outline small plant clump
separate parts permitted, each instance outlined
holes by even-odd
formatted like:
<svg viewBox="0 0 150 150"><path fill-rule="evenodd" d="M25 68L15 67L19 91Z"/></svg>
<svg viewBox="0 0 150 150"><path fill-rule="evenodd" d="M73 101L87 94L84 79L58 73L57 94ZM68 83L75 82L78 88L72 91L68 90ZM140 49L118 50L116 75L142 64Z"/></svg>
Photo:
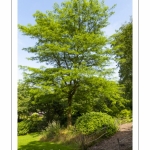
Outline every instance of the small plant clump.
<svg viewBox="0 0 150 150"><path fill-rule="evenodd" d="M49 125L45 128L46 129L42 131L42 140L48 140L52 139L58 135L59 135L59 133L61 128L59 122L53 121L50 123L47 124Z"/></svg>

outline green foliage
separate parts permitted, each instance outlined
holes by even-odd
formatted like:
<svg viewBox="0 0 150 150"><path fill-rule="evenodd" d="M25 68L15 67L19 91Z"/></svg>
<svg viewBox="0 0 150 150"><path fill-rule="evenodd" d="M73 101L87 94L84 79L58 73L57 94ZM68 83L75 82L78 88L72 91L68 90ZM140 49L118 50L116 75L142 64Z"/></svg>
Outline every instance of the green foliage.
<svg viewBox="0 0 150 150"><path fill-rule="evenodd" d="M43 116L41 116L37 113L33 113L32 115L28 117L27 121L29 125L29 132L31 133L32 132L36 132L40 131L44 128L46 123Z"/></svg>
<svg viewBox="0 0 150 150"><path fill-rule="evenodd" d="M121 124L128 122L131 122L132 120L132 111L131 110L123 109L117 116L117 118L119 118L121 122Z"/></svg>
<svg viewBox="0 0 150 150"><path fill-rule="evenodd" d="M27 135L25 134L29 133L30 126L28 122L29 121L22 121L18 123L18 135Z"/></svg>
<svg viewBox="0 0 150 150"><path fill-rule="evenodd" d="M111 43L113 52L115 56L115 59L118 65L119 69L119 75L120 79L119 83L122 84L124 84L125 87L124 92L125 92L124 96L125 98L130 100L130 109L132 109L132 20L127 23L123 24L116 32L113 36L112 34L112 41Z"/></svg>
<svg viewBox="0 0 150 150"><path fill-rule="evenodd" d="M112 118L112 117L105 113L97 112L90 112L92 113L87 113L78 118L76 122L76 126L77 130L81 132L83 134L90 134L103 129L105 127L106 127L107 133L105 136L109 136L114 134L118 129L118 127L115 121L116 120Z"/></svg>
<svg viewBox="0 0 150 150"><path fill-rule="evenodd" d="M27 118L22 121L18 123L18 135L24 135L28 133L41 131L45 127L46 123L44 119L45 118L38 115L40 114L36 113L31 114L33 115L27 117Z"/></svg>
<svg viewBox="0 0 150 150"><path fill-rule="evenodd" d="M22 49L29 53L33 53L35 57L28 58L31 60L36 61L42 63L46 63L46 65L51 65L51 67L31 68L33 67L21 67L26 71L24 77L25 79L33 89L32 92L36 91L37 95L32 99L38 98L35 102L35 106L39 100L38 107L39 105L43 106L42 101L48 105L52 103L54 96L55 100L63 102L66 112L64 113L67 117L68 121L68 126L72 124L72 117L71 119L73 109L74 97L80 87L89 86L86 82L85 78L90 78L95 76L104 78L111 74L112 70L106 68L106 66L110 64L111 56L111 50L105 47L109 40L104 34L102 29L108 25L108 19L114 12L112 11L113 7L110 8L104 4L104 1L99 2L98 0L72 0L63 2L59 7L56 3L54 6L54 11L48 11L45 13L38 11L33 15L35 19L35 25L30 24L26 26L22 25L18 25L19 30L25 35L29 36L33 38L37 39L37 43L32 47ZM39 99L42 95L51 95L53 96L45 99ZM41 110L42 109L44 110L45 105Z"/></svg>
<svg viewBox="0 0 150 150"><path fill-rule="evenodd" d="M52 123L48 123L48 125L45 129L44 131L43 129L42 135L42 139L45 140L49 140L57 136L58 134L59 136L60 128L60 124L58 122L54 121Z"/></svg>
<svg viewBox="0 0 150 150"><path fill-rule="evenodd" d="M38 113L34 113L29 117L30 119L30 120L34 121L38 121L42 120L42 116L41 118Z"/></svg>
<svg viewBox="0 0 150 150"><path fill-rule="evenodd" d="M123 110L119 113L118 117L123 118L131 118L132 117L132 113L131 110L123 109L125 110Z"/></svg>
<svg viewBox="0 0 150 150"><path fill-rule="evenodd" d="M79 116L87 112L89 112L93 111L98 112L100 111L108 114L112 116L116 116L121 110L125 108L126 103L128 103L128 100L127 100L122 97L123 91L122 93L123 87L113 81L109 81L103 78L97 77L92 77L85 80L85 81L87 85L84 84L80 86L80 87L75 95L75 102L73 106L74 106L74 112L78 114L77 116Z"/></svg>
<svg viewBox="0 0 150 150"><path fill-rule="evenodd" d="M30 97L29 93L29 89L28 87L24 82L20 81L18 83L18 94L17 92L18 100L18 116L20 120L22 116L23 117L24 117L28 115L29 113L29 111L28 111L30 107L29 106Z"/></svg>

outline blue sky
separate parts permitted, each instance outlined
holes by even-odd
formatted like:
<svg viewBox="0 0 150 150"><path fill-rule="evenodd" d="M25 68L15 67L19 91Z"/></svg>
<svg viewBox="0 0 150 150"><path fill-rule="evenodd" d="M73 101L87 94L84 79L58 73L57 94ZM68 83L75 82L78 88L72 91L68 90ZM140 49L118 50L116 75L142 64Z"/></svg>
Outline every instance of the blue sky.
<svg viewBox="0 0 150 150"><path fill-rule="evenodd" d="M65 0L54 0L56 1L48 0L18 0L18 24L25 25L30 24L28 23L33 24L35 23L33 16L32 16L36 11L37 10L44 12L46 12L46 10L53 10L53 5L55 2L59 4ZM105 4L110 7L114 5L114 4L118 4L117 5L114 10L115 12L115 14L109 18L110 25L105 28L105 34L108 36L112 35L123 23L130 20L130 16L132 16L132 0L105 0ZM45 64L37 64L36 62L30 61L27 60L26 57L30 57L31 55L21 49L23 48L31 46L34 46L35 42L35 40L31 39L28 37L21 34L18 30L18 65L29 66L34 67L38 67ZM20 70L18 70L18 79L22 79L22 71ZM115 76L118 77L117 70Z"/></svg>

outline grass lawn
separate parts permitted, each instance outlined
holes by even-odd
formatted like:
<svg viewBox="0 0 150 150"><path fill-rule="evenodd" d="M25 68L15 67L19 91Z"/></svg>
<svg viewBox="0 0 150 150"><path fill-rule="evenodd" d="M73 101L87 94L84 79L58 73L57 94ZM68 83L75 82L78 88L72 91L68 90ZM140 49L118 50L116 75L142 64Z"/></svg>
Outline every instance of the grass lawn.
<svg viewBox="0 0 150 150"><path fill-rule="evenodd" d="M22 136L18 136L18 150L74 150L74 148L68 145L59 144L55 143L47 142L43 142L39 141L40 137L38 133L33 133L31 134L30 134Z"/></svg>

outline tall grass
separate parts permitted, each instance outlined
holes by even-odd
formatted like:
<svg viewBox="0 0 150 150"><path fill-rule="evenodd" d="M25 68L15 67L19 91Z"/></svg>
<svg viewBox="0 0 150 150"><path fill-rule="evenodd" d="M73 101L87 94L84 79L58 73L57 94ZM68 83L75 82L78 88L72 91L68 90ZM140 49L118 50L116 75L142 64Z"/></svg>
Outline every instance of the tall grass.
<svg viewBox="0 0 150 150"><path fill-rule="evenodd" d="M48 126L44 129L46 130L43 130L41 134L42 136L41 140L45 141L49 140L53 140L52 139L57 137L59 134L61 127L60 129L60 125L59 122L53 121L52 123L48 123Z"/></svg>

